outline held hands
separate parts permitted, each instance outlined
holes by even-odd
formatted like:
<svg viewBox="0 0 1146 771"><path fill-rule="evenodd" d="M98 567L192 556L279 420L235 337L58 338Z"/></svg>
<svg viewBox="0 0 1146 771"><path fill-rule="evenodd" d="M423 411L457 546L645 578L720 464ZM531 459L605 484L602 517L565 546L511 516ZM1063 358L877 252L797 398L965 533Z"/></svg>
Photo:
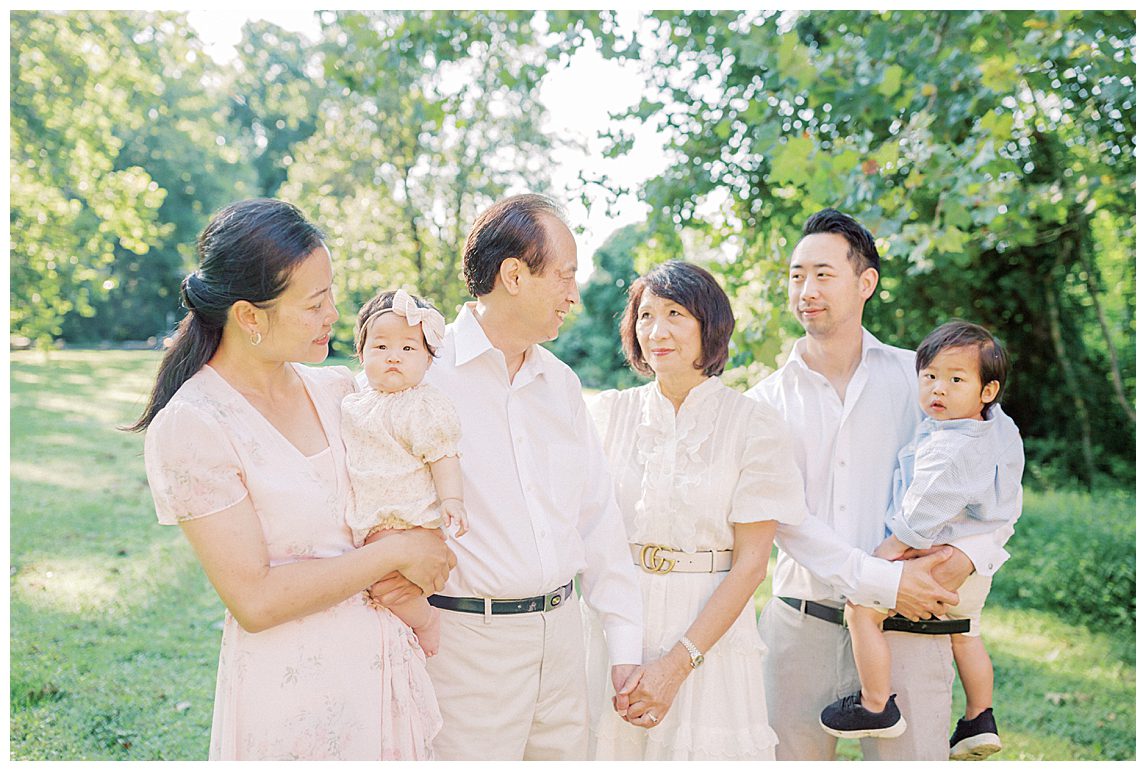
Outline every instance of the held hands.
<svg viewBox="0 0 1146 771"><path fill-rule="evenodd" d="M459 498L450 497L442 500L440 510L446 527L456 526L455 537L460 537L466 533L469 529L468 520L463 501Z"/></svg>
<svg viewBox="0 0 1146 771"><path fill-rule="evenodd" d="M614 709L623 719L627 720L626 714L629 704L629 694L636 686L640 679L642 672L640 665L632 664L624 664L611 666L611 678L615 693L613 700Z"/></svg>
<svg viewBox="0 0 1146 771"><path fill-rule="evenodd" d="M624 718L633 725L648 729L661 723L670 708L680 687L691 672L690 657L681 644L676 644L663 656L645 665L637 674L636 681L630 689L628 681L614 702L619 702L623 692L629 703Z"/></svg>

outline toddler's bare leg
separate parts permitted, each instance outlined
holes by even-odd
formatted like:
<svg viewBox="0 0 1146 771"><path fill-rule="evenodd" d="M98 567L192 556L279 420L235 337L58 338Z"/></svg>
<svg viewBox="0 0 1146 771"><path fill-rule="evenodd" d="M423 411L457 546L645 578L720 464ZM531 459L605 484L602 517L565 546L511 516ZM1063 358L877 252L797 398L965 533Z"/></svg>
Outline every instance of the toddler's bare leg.
<svg viewBox="0 0 1146 771"><path fill-rule="evenodd" d="M868 608L847 603L845 614L853 648L853 653L861 683L861 701L864 708L877 713L883 711L891 694L891 656L889 646L884 638L881 626L887 614Z"/></svg>
<svg viewBox="0 0 1146 771"><path fill-rule="evenodd" d="M961 634L952 635L952 648L960 679L966 695L966 704L965 719L973 719L993 704L993 666L988 653L980 637Z"/></svg>

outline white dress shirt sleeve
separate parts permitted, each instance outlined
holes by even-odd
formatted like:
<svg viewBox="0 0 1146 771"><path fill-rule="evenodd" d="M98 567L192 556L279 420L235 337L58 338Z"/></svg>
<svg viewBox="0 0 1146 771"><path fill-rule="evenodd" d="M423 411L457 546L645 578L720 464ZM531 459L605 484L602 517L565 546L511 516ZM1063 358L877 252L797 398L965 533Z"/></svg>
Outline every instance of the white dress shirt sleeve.
<svg viewBox="0 0 1146 771"><path fill-rule="evenodd" d="M612 479L601 443L577 385L577 413L574 420L578 443L583 449L585 488L581 497L578 528L584 543L586 567L581 576L581 591L589 607L597 613L604 631L611 665L641 664L643 648L643 604L636 568L632 561L621 513L615 499Z"/></svg>
<svg viewBox="0 0 1146 771"><path fill-rule="evenodd" d="M895 606L903 564L877 558L843 541L832 528L819 519L810 516L798 525L779 525L776 539L779 547L822 582L829 584L838 594L834 599L839 600L848 599L857 604L891 608Z"/></svg>

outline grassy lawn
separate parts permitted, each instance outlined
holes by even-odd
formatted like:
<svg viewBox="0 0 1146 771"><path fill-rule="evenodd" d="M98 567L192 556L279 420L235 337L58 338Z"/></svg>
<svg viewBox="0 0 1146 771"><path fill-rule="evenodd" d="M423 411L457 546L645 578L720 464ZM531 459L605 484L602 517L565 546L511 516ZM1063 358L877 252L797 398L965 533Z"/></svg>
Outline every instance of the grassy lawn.
<svg viewBox="0 0 1146 771"><path fill-rule="evenodd" d="M153 352L61 351L46 360L38 353L11 354L11 513L10 638L11 758L16 760L71 759L206 759L222 607L177 528L157 526L143 468L141 436L114 430L137 418L159 358ZM1070 624L1058 612L1024 605L1022 587L1007 587L1008 568L995 582L1003 601L987 605L983 633L996 665L996 709L1006 749L998 756L1005 760L1106 760L1135 758L1135 659L1133 635L1103 632L1100 619L1092 631ZM1024 520L1087 515L1089 506L1134 520L1132 494L1094 501L1083 495L1028 494ZM1022 522L1010 548L1017 564L1026 547ZM843 742L841 756L858 758L858 742ZM757 596L761 605L770 587L767 582ZM1016 580L1029 574L1015 567ZM956 710L963 708L957 687Z"/></svg>

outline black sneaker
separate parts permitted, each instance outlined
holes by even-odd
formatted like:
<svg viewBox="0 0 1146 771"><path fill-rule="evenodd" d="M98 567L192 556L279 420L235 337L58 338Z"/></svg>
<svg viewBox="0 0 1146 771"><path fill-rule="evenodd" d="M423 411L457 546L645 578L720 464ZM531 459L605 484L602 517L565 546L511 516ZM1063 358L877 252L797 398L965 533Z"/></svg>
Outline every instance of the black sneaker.
<svg viewBox="0 0 1146 771"><path fill-rule="evenodd" d="M1001 744L991 707L987 709L971 720L959 719L950 740L950 752L949 756L951 760L980 760L1001 750Z"/></svg>
<svg viewBox="0 0 1146 771"><path fill-rule="evenodd" d="M901 735L906 729L906 723L895 703L895 694L890 697L883 711L879 713L872 712L863 707L861 700L861 692L857 691L831 704L822 711L820 718L821 727L828 733L841 738L851 738L872 737L893 738Z"/></svg>

